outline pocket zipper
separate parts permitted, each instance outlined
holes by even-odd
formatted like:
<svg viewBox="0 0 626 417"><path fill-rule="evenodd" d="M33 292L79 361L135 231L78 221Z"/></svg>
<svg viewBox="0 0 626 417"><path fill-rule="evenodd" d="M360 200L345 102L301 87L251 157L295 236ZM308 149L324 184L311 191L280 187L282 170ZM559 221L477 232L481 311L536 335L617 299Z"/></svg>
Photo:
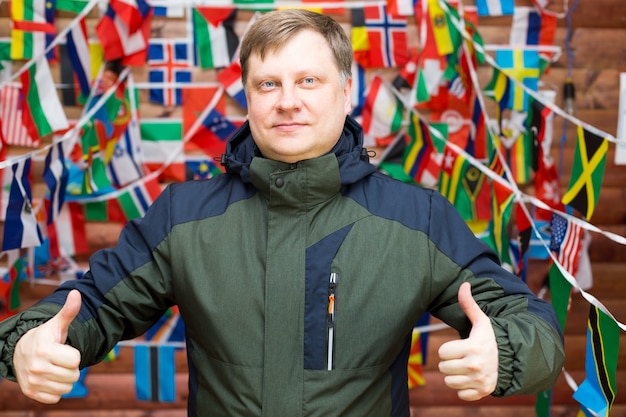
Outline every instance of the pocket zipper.
<svg viewBox="0 0 626 417"><path fill-rule="evenodd" d="M337 274L332 272L329 278L329 289L328 296L329 300L328 304L327 327L327 370L330 370L334 369L334 353L335 331L335 327L336 297Z"/></svg>

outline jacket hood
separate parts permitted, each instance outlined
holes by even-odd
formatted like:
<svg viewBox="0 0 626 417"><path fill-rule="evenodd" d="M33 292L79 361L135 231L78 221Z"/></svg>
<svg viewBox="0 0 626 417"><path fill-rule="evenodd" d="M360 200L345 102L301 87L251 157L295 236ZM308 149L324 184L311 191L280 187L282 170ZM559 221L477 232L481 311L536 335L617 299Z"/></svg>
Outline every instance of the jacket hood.
<svg viewBox="0 0 626 417"><path fill-rule="evenodd" d="M342 185L351 184L376 171L375 166L370 163L367 149L363 147L363 130L359 123L351 116L347 116L342 134L330 152L335 154L338 161L341 180ZM229 140L226 147L226 151L221 158L221 163L225 168L227 174L238 175L246 183L250 183L250 165L253 158L263 157L251 134L248 121L246 121L233 135Z"/></svg>

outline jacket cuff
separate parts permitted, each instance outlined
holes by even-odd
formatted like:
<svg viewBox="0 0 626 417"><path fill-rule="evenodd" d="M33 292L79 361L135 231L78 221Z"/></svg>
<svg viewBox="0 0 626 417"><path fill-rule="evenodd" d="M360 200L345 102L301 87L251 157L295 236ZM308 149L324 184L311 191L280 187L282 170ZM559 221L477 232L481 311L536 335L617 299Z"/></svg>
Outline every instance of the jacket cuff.
<svg viewBox="0 0 626 417"><path fill-rule="evenodd" d="M18 315L8 319L1 325L4 336L0 340L0 375L5 378L16 383L16 378L13 366L13 358L16 345L20 338L27 332L45 322L45 320L22 320L20 315Z"/></svg>
<svg viewBox="0 0 626 417"><path fill-rule="evenodd" d="M499 363L498 370L498 379L496 388L491 395L498 397L505 396L510 389L513 380L514 370L514 359L515 353L510 343L509 336L505 330L497 324L497 321L492 318L492 325L495 335L498 348L498 359Z"/></svg>

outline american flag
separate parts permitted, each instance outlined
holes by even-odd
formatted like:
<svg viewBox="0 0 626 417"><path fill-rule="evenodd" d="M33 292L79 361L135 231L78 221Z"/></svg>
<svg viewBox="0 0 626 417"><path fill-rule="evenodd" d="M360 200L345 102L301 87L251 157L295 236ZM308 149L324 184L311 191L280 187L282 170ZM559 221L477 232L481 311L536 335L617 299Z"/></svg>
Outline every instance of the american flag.
<svg viewBox="0 0 626 417"><path fill-rule="evenodd" d="M551 223L551 229L552 233L550 245L550 249L556 256L560 264L571 274L575 276L577 269L581 245L582 233L582 227L575 223L553 212Z"/></svg>
<svg viewBox="0 0 626 417"><path fill-rule="evenodd" d="M33 140L28 133L26 128L22 121L22 105L23 99L20 87L9 85L5 85L0 91L0 120L2 120L2 134L7 145L23 146L28 147L38 147L40 143L39 139Z"/></svg>

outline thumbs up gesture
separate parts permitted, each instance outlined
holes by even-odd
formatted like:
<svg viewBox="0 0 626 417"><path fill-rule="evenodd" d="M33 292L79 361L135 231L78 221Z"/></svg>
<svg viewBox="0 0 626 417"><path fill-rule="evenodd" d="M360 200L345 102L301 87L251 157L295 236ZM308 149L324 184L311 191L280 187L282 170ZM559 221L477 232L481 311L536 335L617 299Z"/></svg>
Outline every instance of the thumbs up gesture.
<svg viewBox="0 0 626 417"><path fill-rule="evenodd" d="M13 362L16 377L21 390L26 396L42 403L51 404L58 402L63 394L68 393L72 388L73 383L79 379L80 352L74 348L65 344L70 323L77 316L81 306L81 294L76 290L72 290L68 295L64 305L57 315L38 327L30 330L22 336L16 345Z"/></svg>
<svg viewBox="0 0 626 417"><path fill-rule="evenodd" d="M438 352L440 357L439 370L445 375L444 380L447 386L458 391L458 398L468 401L474 401L489 395L495 390L498 377L498 347L490 319L486 316L472 297L470 283L463 283L458 292L458 298L460 306L472 324L472 329L468 338L450 341L441 345Z"/></svg>

